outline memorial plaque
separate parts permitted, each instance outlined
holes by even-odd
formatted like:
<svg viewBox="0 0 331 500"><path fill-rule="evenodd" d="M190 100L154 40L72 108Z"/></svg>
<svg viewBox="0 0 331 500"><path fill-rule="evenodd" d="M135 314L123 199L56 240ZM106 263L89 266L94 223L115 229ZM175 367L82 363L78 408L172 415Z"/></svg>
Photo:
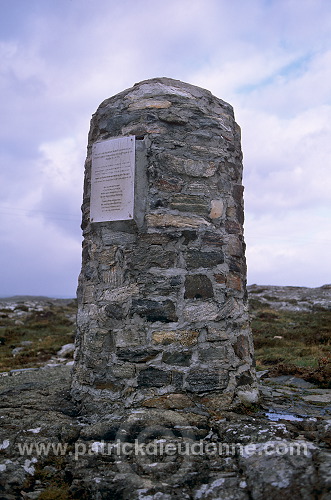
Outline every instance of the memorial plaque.
<svg viewBox="0 0 331 500"><path fill-rule="evenodd" d="M90 218L91 222L99 222L124 220L133 219L134 201L134 183L135 161L135 136L128 136L95 143L92 147L91 191L90 214Z"/></svg>

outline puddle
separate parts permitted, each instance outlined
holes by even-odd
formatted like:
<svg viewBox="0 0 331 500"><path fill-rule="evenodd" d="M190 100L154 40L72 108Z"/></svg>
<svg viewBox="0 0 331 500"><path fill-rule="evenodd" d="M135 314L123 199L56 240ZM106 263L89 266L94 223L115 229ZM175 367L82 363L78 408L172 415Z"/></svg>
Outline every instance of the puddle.
<svg viewBox="0 0 331 500"><path fill-rule="evenodd" d="M301 417L298 417L292 414L286 413L266 412L265 415L269 420L274 421L284 420L293 421L301 421L305 420Z"/></svg>

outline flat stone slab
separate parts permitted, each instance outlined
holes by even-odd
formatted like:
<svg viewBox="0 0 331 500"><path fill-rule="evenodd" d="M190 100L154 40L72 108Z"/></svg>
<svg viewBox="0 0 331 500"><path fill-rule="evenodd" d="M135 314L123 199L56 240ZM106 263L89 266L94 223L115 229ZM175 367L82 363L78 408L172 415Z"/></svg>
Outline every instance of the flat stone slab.
<svg viewBox="0 0 331 500"><path fill-rule="evenodd" d="M302 396L302 399L307 402L312 403L318 403L331 404L331 391L326 390L326 392L322 394L315 394L304 396Z"/></svg>
<svg viewBox="0 0 331 500"><path fill-rule="evenodd" d="M301 378L289 375L284 375L276 377L271 377L263 380L267 383L274 384L280 384L282 385L295 387L307 389L314 388L318 387L317 386L309 382L308 382Z"/></svg>

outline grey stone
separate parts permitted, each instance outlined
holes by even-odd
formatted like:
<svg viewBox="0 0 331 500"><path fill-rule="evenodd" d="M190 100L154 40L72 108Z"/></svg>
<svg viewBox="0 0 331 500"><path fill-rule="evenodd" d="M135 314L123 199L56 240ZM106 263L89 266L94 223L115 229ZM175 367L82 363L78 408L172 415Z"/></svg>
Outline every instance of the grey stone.
<svg viewBox="0 0 331 500"><path fill-rule="evenodd" d="M195 215L189 216L184 215L164 214L150 214L146 216L146 220L149 228L155 228L192 229L197 229L202 226L210 227L210 224L205 218L196 216Z"/></svg>
<svg viewBox="0 0 331 500"><path fill-rule="evenodd" d="M24 351L24 347L17 347L13 349L12 348L12 353L13 357L17 356L19 354L23 351Z"/></svg>
<svg viewBox="0 0 331 500"><path fill-rule="evenodd" d="M74 343L70 343L62 346L61 348L57 353L58 356L63 357L68 357L73 355L75 349L75 345Z"/></svg>
<svg viewBox="0 0 331 500"><path fill-rule="evenodd" d="M183 230L182 233L182 235L184 239L184 241L183 241L185 245L189 244L191 242L195 241L197 238L197 232L192 230Z"/></svg>
<svg viewBox="0 0 331 500"><path fill-rule="evenodd" d="M159 271L153 269L151 273L144 276L137 276L137 281L138 281L141 292L145 292L150 293L154 291L159 294L164 296L173 295L174 292L180 290L184 280L182 276L167 276L155 274Z"/></svg>
<svg viewBox="0 0 331 500"><path fill-rule="evenodd" d="M187 268L189 269L206 268L210 268L218 265L224 263L224 257L222 251L216 252L204 252L196 250L191 250L186 253L186 260Z"/></svg>
<svg viewBox="0 0 331 500"><path fill-rule="evenodd" d="M147 269L153 267L159 267L163 268L174 267L176 260L176 253L174 252L165 251L160 245L152 245L145 248L143 247L135 249L134 254L132 258L132 268L136 270Z"/></svg>
<svg viewBox="0 0 331 500"><path fill-rule="evenodd" d="M241 481L236 478L232 477L227 477L225 474L225 477L219 477L208 483L205 483L199 486L194 492L193 500L212 500L216 499L229 500L248 500L249 498L247 491L247 483L243 480Z"/></svg>
<svg viewBox="0 0 331 500"><path fill-rule="evenodd" d="M171 375L172 375L171 383L177 388L175 389L181 390L183 387L184 374L181 372L173 370Z"/></svg>
<svg viewBox="0 0 331 500"><path fill-rule="evenodd" d="M216 303L207 300L203 301L197 300L192 301L187 300L186 304L184 305L183 312L183 318L188 322L202 323L212 321L218 318L219 311Z"/></svg>
<svg viewBox="0 0 331 500"><path fill-rule="evenodd" d="M288 386L294 386L300 388L308 388L306 389L314 388L317 386L301 378L289 375L281 375L283 376L273 377L269 377L267 381L269 383L273 383L280 384Z"/></svg>
<svg viewBox="0 0 331 500"><path fill-rule="evenodd" d="M198 369L194 370L192 369L189 373L186 378L186 384L187 390L194 392L201 392L212 391L222 389L226 387L228 379L228 373L224 370L200 370Z"/></svg>
<svg viewBox="0 0 331 500"><path fill-rule="evenodd" d="M331 454L329 450L320 450L317 454L317 458L318 470L320 485L320 494L322 499L327 499L330 494L331 488Z"/></svg>
<svg viewBox="0 0 331 500"><path fill-rule="evenodd" d="M174 303L169 300L163 302L159 302L146 299L138 299L132 301L131 313L139 315L146 318L146 320L150 322L154 322L158 321L166 323L170 322L177 321L177 317Z"/></svg>
<svg viewBox="0 0 331 500"><path fill-rule="evenodd" d="M331 310L331 285L324 285L320 287L313 288L286 286L266 286L250 285L247 289L251 299L256 298L268 307L277 310L300 311L307 312L317 310Z"/></svg>
<svg viewBox="0 0 331 500"><path fill-rule="evenodd" d="M237 258L231 258L229 262L229 267L230 271L236 272L241 274L242 276L242 272L241 261Z"/></svg>
<svg viewBox="0 0 331 500"><path fill-rule="evenodd" d="M106 315L110 318L115 318L113 319L119 320L123 319L124 315L123 309L121 304L112 303L107 305L106 304L105 309Z"/></svg>
<svg viewBox="0 0 331 500"><path fill-rule="evenodd" d="M319 394L303 396L302 399L303 399L308 402L315 403L330 404L331 402L331 390L329 393L323 394L317 395Z"/></svg>
<svg viewBox="0 0 331 500"><path fill-rule="evenodd" d="M170 383L171 377L171 373L166 371L151 367L148 368L140 371L138 377L138 387L162 387Z"/></svg>
<svg viewBox="0 0 331 500"><path fill-rule="evenodd" d="M160 113L159 114L159 118L160 120L170 124L177 125L186 125L188 121L188 118L183 117L170 111L164 111Z"/></svg>
<svg viewBox="0 0 331 500"><path fill-rule="evenodd" d="M189 366L191 358L191 354L190 352L182 351L179 351L175 352L164 352L162 357L162 361L167 364L179 365L184 366Z"/></svg>
<svg viewBox="0 0 331 500"><path fill-rule="evenodd" d="M131 349L127 348L118 348L116 351L117 358L124 361L133 362L145 362L155 357L159 354L160 350L153 349L139 348L136 347Z"/></svg>
<svg viewBox="0 0 331 500"><path fill-rule="evenodd" d="M216 165L214 162L199 160L201 159L187 159L179 157L175 157L173 156L170 160L169 155L166 159L168 162L171 169L180 174L183 174L194 177L204 177L208 178L214 175L216 171Z"/></svg>
<svg viewBox="0 0 331 500"><path fill-rule="evenodd" d="M256 452L248 455L244 453L240 459L240 463L247 476L247 483L254 499L259 500L263 500L266 498L275 498L280 495L284 498L291 498L310 499L314 498L314 489L312 485L316 480L316 473L312 458L312 452L307 444L308 450L308 454L298 454L282 453L285 449L296 448L300 443L292 443L288 441L271 441L256 446Z"/></svg>
<svg viewBox="0 0 331 500"><path fill-rule="evenodd" d="M204 362L208 362L218 360L223 363L226 363L228 359L227 353L228 351L226 346L210 346L212 347L205 348L201 348L199 354L200 359Z"/></svg>

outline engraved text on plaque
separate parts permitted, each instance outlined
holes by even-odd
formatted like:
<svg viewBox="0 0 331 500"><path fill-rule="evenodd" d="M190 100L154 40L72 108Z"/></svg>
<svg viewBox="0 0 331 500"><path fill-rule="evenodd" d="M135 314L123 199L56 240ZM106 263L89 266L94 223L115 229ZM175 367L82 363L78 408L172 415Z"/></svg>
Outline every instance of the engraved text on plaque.
<svg viewBox="0 0 331 500"><path fill-rule="evenodd" d="M135 136L128 136L95 143L92 147L91 193L90 214L91 222L97 222L127 220L133 218L134 202L134 181L135 159Z"/></svg>

